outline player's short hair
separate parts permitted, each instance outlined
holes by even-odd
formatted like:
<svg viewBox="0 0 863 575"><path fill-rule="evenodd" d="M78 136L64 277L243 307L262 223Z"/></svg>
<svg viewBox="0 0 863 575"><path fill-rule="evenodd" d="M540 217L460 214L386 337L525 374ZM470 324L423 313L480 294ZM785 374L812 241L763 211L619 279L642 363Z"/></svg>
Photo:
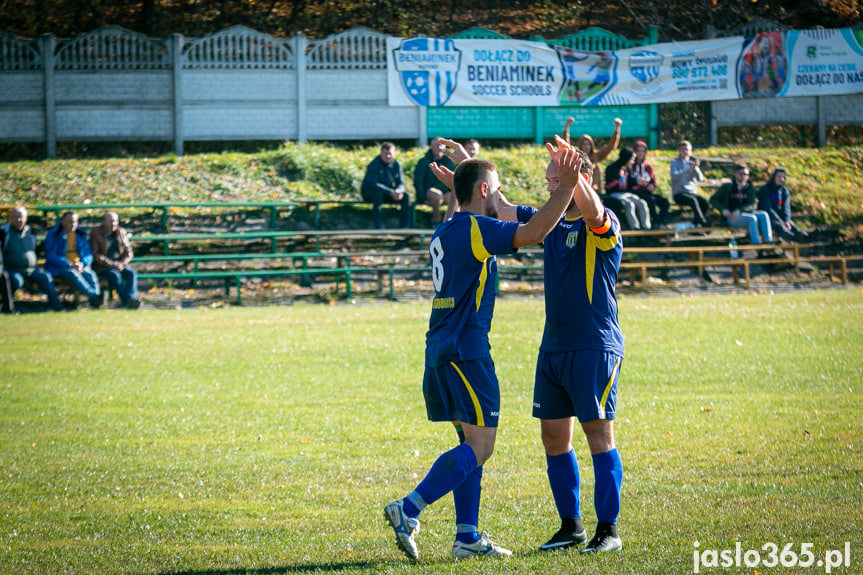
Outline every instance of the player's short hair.
<svg viewBox="0 0 863 575"><path fill-rule="evenodd" d="M489 174L496 171L496 165L490 161L477 158L471 158L458 164L454 173L453 184L457 200L460 205L468 205L472 199L474 186L479 182L487 178Z"/></svg>
<svg viewBox="0 0 863 575"><path fill-rule="evenodd" d="M383 142L380 149L381 151L386 150L395 150L396 147L394 143L390 142L386 141L388 142Z"/></svg>

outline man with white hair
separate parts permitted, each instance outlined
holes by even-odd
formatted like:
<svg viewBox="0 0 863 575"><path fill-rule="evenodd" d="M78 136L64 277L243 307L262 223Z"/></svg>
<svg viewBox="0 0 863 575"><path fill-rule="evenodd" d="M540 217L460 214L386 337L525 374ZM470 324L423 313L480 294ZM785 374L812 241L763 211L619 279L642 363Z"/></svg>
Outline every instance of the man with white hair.
<svg viewBox="0 0 863 575"><path fill-rule="evenodd" d="M99 276L107 281L109 286L117 293L123 306L132 309L137 309L140 305L137 286L137 273L129 264L133 257L133 251L126 230L120 226L117 212L105 212L100 226L90 230L90 245L93 256L93 269Z"/></svg>
<svg viewBox="0 0 863 575"><path fill-rule="evenodd" d="M18 289L28 284L35 283L41 291L47 295L50 307L56 311L62 311L63 305L56 292L51 274L37 266L36 245L36 238L27 222L28 212L23 206L17 206L11 211L10 222L0 228L0 247L2 247L3 256L10 283L10 300Z"/></svg>

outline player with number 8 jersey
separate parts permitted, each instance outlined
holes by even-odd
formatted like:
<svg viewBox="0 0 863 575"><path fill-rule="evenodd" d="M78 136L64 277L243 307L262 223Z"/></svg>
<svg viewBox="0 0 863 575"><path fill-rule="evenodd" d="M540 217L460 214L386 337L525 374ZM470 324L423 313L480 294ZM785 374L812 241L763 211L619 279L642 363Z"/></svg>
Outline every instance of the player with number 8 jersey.
<svg viewBox="0 0 863 575"><path fill-rule="evenodd" d="M490 217L461 212L457 212L436 230L429 247L435 292L426 340L426 367L437 367L449 361L468 361L490 356L488 337L495 301L496 255L513 254L512 238L517 227Z"/></svg>
<svg viewBox="0 0 863 575"><path fill-rule="evenodd" d="M395 532L397 545L411 559L419 558L414 536L419 532L419 515L425 507L452 491L456 515L456 534L451 554L457 559L479 556L503 556L511 554L478 529L482 468L493 452L500 407L500 392L488 341L495 301L496 255L515 253L518 248L540 242L560 218L571 199L581 164L577 156L568 152L557 152L549 146L554 161L559 163L563 183L529 223L503 222L496 218L500 194L500 181L494 163L479 159L469 159L463 147L450 140L440 139L448 147L447 154L459 163L455 171L432 164L434 173L454 191L458 202L458 211L434 232L429 250L435 294L427 333L423 392L429 420L453 422L460 444L438 457L426 476L410 494L385 506L385 517Z"/></svg>

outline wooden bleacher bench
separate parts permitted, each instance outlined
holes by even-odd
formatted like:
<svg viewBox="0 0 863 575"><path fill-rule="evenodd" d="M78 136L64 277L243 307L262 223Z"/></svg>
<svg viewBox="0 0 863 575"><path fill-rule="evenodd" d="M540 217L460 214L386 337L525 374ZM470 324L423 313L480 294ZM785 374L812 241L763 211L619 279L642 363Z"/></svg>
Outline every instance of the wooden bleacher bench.
<svg viewBox="0 0 863 575"><path fill-rule="evenodd" d="M388 273L390 277L390 295L393 293L392 275L398 271L407 272L426 271L428 267L426 250L388 250L384 251L352 252L331 251L327 252L289 252L254 254L219 253L199 254L182 254L163 256L145 256L134 260L139 264L176 262L181 266L192 265L192 270L176 271L139 271L138 279L169 282L186 281L194 288L200 280L213 279L225 279L225 293L229 296L231 281L235 282L237 290L237 303L241 304L242 280L255 277L299 276L302 282L307 282L314 276L332 276L336 282L335 289L339 290L339 280L343 279L347 297L352 297L353 289L352 274L367 273L376 275L379 293L383 288L383 278ZM284 260L294 261L302 260L302 267L235 268L203 269L199 266L204 262L214 263L238 261L246 262L260 260L279 263ZM421 259L422 265L407 266L393 261L380 261L370 262L371 257L383 260L396 260L400 258ZM319 265L310 265L313 260L319 260Z"/></svg>
<svg viewBox="0 0 863 575"><path fill-rule="evenodd" d="M362 205L371 206L371 203L360 199L301 199L295 200L297 204L305 207L311 213L312 225L313 229L320 229L321 213L321 206L357 206ZM426 209L425 204L419 204L412 200L410 219L410 228L416 227L417 217L417 211ZM389 203L383 203L383 209L400 209L397 204Z"/></svg>
<svg viewBox="0 0 863 575"><path fill-rule="evenodd" d="M656 240L661 245L672 245L676 243L696 243L700 244L717 243L726 243L732 239L736 241L746 238L748 234L741 228L717 227L709 227L677 229L673 228L649 230L622 230L625 250L630 249L626 242L627 238Z"/></svg>
<svg viewBox="0 0 863 575"><path fill-rule="evenodd" d="M394 299L395 276L399 274L431 278L425 250L416 250L408 252L353 252L336 253L332 252L299 254L260 254L256 257L288 258L301 256L306 261L313 258L334 261L334 265L313 267L267 269L195 270L187 272L141 272L138 277L143 280L182 281L196 282L207 279L220 279L225 281L225 294L229 295L232 280L237 290L237 304L242 304L242 280L250 278L298 276L304 278L315 276L331 276L336 291L340 290L340 282L344 282L346 298L353 297L353 285L361 275L374 276L378 293L383 293L385 282L389 287L388 298ZM830 278L847 283L847 260L863 260L863 256L799 256L799 251L812 245L801 244L783 246L795 255L785 258L763 258L757 259L704 257L705 252L730 251L732 247L720 246L688 248L682 247L671 247L663 248L667 253L697 254L697 258L684 261L647 260L622 262L621 269L640 273L642 283L647 280L647 270L689 267L695 267L702 276L705 268L712 266L731 266L735 284L741 281L739 270L743 269L743 280L747 285L750 281L749 266L755 264L785 263L797 266L802 262L823 263L830 265ZM503 274L517 272L543 274L543 264L519 265L501 261L499 267L498 282ZM386 260L396 258L400 254L404 259L415 258L413 263L385 261L375 262L367 261L375 255ZM242 255L235 258L236 254L210 254L209 260L245 259ZM775 250L777 245L753 246L749 249ZM839 266L840 272L838 278L834 273L834 266ZM643 248L645 254L650 248ZM181 259L186 256L175 256Z"/></svg>
<svg viewBox="0 0 863 575"><path fill-rule="evenodd" d="M331 243L336 240L361 240L380 241L385 239L389 241L399 241L415 243L420 246L426 246L434 230L403 229L371 230L353 229L355 230L272 230L240 232L192 233L166 234L136 234L129 239L133 244L152 243L162 243L164 256L170 256L171 244L184 243L202 245L215 242L263 240L269 240L271 253L278 253L278 241L290 239L314 244L313 251L320 251L323 241L327 240Z"/></svg>
<svg viewBox="0 0 863 575"><path fill-rule="evenodd" d="M185 273L181 272L166 272L138 273L139 280L163 280L168 282L183 281L195 282L207 279L220 279L224 281L226 295L230 294L231 279L235 282L238 306L242 304L242 280L249 278L299 276L305 276L311 273L319 275L331 275L336 283L335 290L339 290L339 279L343 277L346 288L346 297L352 297L351 279L352 269L332 267L313 270L301 269L259 269L203 271Z"/></svg>
<svg viewBox="0 0 863 575"><path fill-rule="evenodd" d="M305 286L319 276L333 279L337 291L343 283L347 297L351 297L354 283L361 277L374 279L381 294L388 280L390 298L394 297L394 279L398 276L429 279L427 245L433 233L432 229L266 230L151 234L143 233L131 235L131 241L139 248L134 263L141 280L172 282L189 281L193 287L203 280L224 280L227 295L232 284L237 286L237 303L241 303L242 281L252 278L298 277ZM779 258L763 257L753 259L728 257L735 250L752 250L762 253L780 246L750 246L745 243L746 232L739 228L710 227L640 231L624 230L624 259L620 270L627 270L634 281L646 281L649 270L689 267L696 269L701 277L709 266L730 266L735 281L749 281L751 264L790 263L798 270L801 262L821 263L829 266L831 278L837 266L842 281L847 281L847 261L855 256L801 256L801 250L812 248L814 244L790 244L780 247L786 254ZM163 227L167 228L167 214L174 209L235 209L248 208L273 210L271 220L278 217L278 211L304 205L315 212L315 229L319 224L320 205L367 204L360 200L302 200L295 202L253 202L82 204L36 207L47 214L73 210L162 209ZM542 248L533 246L520 250L517 256L498 259L501 275L514 274L535 281L542 273ZM148 244L162 249L154 255L146 254ZM730 239L740 240L740 246L728 246Z"/></svg>
<svg viewBox="0 0 863 575"><path fill-rule="evenodd" d="M121 203L91 203L48 205L35 206L34 210L45 215L46 224L50 226L50 215L54 215L56 221L62 213L69 211L76 212L90 210L111 211L146 210L161 211L160 225L163 231L168 232L169 213L174 210L189 209L217 209L228 210L247 209L268 210L270 214L270 227L273 228L277 226L279 212L292 210L299 206L296 202L256 201L247 202L143 202Z"/></svg>
<svg viewBox="0 0 863 575"><path fill-rule="evenodd" d="M826 256L801 256L801 250L815 248L813 242L803 244L772 244L733 246L673 246L653 248L625 248L624 252L625 256L642 254L659 256L676 255L683 255L686 259L682 261L670 261L666 259L631 259L621 262L621 270L630 270L633 281L646 282L648 269L664 269L689 267L698 269L699 276L703 275L705 268L717 266L728 266L732 268L732 273L735 284L739 281L739 270L743 269L745 282L750 284L750 265L754 265L786 263L794 265L795 271L800 272L800 263L822 258L818 261L831 262L842 264L843 256L830 257ZM752 259L729 256L736 251L753 251L761 254L781 251L784 256ZM725 258L712 255L718 252L729 254ZM847 282L847 267L843 279ZM638 271L640 278L636 280L634 275Z"/></svg>
<svg viewBox="0 0 863 575"><path fill-rule="evenodd" d="M321 205L352 206L363 204L371 205L369 203L359 199L347 200L349 199L338 200L328 200L322 199L318 200L308 199L300 199L296 202L305 207L312 215L312 225L315 230L320 229L320 209Z"/></svg>

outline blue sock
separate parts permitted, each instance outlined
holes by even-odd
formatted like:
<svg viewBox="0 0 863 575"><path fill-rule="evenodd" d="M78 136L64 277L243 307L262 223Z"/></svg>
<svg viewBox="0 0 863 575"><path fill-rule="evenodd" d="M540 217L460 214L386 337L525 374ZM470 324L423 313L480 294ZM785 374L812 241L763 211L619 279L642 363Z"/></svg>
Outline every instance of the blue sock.
<svg viewBox="0 0 863 575"><path fill-rule="evenodd" d="M559 515L562 519L571 518L580 518L580 477L577 459L573 449L567 453L554 456L547 456L547 473L552 493Z"/></svg>
<svg viewBox="0 0 863 575"><path fill-rule="evenodd" d="M460 485L478 467L476 456L472 448L466 444L462 444L442 454L435 462L425 477L416 488L416 492L428 505L433 503Z"/></svg>
<svg viewBox="0 0 863 575"><path fill-rule="evenodd" d="M479 541L481 537L478 532L478 529L476 525L462 524L457 524L456 540L469 544Z"/></svg>
<svg viewBox="0 0 863 575"><path fill-rule="evenodd" d="M620 498L623 473L622 462L618 451L616 448L606 452L592 455L595 479L594 501L598 523L604 523L615 524L620 510Z"/></svg>
<svg viewBox="0 0 863 575"><path fill-rule="evenodd" d="M415 491L412 491L407 497L403 499L403 510L407 516L417 518L427 505L421 496Z"/></svg>
<svg viewBox="0 0 863 575"><path fill-rule="evenodd" d="M474 526L474 532L478 524L478 520L481 490L481 482L483 471L483 467L479 466L467 476L467 477L460 485L453 489L453 494L457 526L464 525Z"/></svg>
<svg viewBox="0 0 863 575"><path fill-rule="evenodd" d="M456 515L457 539L467 543L475 542L479 536L477 532L483 467L479 465L460 485L453 489L453 496ZM461 425L454 425L461 445L467 440Z"/></svg>

